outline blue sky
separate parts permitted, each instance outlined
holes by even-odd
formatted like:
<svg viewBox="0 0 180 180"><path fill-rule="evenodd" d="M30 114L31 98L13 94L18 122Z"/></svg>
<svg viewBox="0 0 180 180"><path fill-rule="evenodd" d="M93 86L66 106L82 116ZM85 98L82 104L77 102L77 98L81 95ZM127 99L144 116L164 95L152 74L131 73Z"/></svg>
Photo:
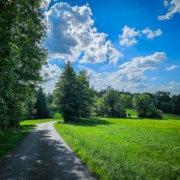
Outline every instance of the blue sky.
<svg viewBox="0 0 180 180"><path fill-rule="evenodd" d="M180 0L127 0L74 0L67 1L51 0L42 0L42 5L49 28L47 31L47 37L45 40L44 45L48 52L48 65L43 67L42 71L42 75L49 74L48 81L43 86L46 92L53 92L55 84L62 71L62 64L68 60L72 62L73 66L77 72L82 69L87 71L90 78L90 85L99 90L106 88L110 85L115 89L127 91L132 93L139 92L155 92L159 90L171 92L173 94L180 94L180 75L179 77L180 68Z"/></svg>

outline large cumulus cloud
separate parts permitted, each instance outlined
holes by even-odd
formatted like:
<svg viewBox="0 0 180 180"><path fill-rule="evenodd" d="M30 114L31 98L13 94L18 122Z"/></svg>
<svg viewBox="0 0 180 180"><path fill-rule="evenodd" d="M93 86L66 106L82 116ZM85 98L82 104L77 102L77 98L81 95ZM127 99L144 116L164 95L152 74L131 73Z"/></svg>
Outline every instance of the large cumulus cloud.
<svg viewBox="0 0 180 180"><path fill-rule="evenodd" d="M124 55L112 46L111 40L106 41L107 34L98 32L97 28L94 27L94 21L92 18L92 13L90 8L88 5L80 6L71 6L66 3L57 3L49 9L50 10L45 13L49 27L47 34L48 36L45 42L45 45L47 48L51 57L54 56L58 56L62 59L67 59L71 61L75 61L79 60L82 63L96 63L103 62L109 59L109 63L113 63L116 64L119 59Z"/></svg>

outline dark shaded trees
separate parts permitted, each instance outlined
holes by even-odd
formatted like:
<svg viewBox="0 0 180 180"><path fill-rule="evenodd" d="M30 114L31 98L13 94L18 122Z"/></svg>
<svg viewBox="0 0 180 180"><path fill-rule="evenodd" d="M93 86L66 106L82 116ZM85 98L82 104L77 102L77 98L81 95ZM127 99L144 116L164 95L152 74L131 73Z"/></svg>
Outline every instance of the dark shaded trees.
<svg viewBox="0 0 180 180"><path fill-rule="evenodd" d="M42 119L51 118L53 116L53 112L50 102L48 101L48 97L43 91L41 87L36 91L35 95L36 99L35 107L35 111L34 118L37 119Z"/></svg>
<svg viewBox="0 0 180 180"><path fill-rule="evenodd" d="M172 113L175 114L180 115L180 94L178 95L174 95L172 96L170 104L171 104L172 108Z"/></svg>
<svg viewBox="0 0 180 180"><path fill-rule="evenodd" d="M171 93L170 92L158 91L154 94L154 104L156 108L161 110L165 113L169 113L171 112L171 108L170 104L171 96L170 98Z"/></svg>
<svg viewBox="0 0 180 180"><path fill-rule="evenodd" d="M54 113L51 103L52 105L52 98L51 100L52 95L51 94L47 94L47 95L44 93L42 88L40 87L33 92L29 98L29 100L30 101L26 102L28 107L26 111L27 111L25 117L23 118L28 119L42 119L51 118L53 115L53 111Z"/></svg>
<svg viewBox="0 0 180 180"><path fill-rule="evenodd" d="M34 1L30 0L22 1L14 0L16 1L8 0L10 1L2 0L0 3L0 52L0 87L0 128L15 127L19 125L19 121L23 119L26 112L28 101L29 96L35 88L42 80L40 73L41 68L43 64L45 64L46 57L46 53L45 49L41 45L45 36L46 25L43 21L44 17L40 7L41 0Z"/></svg>

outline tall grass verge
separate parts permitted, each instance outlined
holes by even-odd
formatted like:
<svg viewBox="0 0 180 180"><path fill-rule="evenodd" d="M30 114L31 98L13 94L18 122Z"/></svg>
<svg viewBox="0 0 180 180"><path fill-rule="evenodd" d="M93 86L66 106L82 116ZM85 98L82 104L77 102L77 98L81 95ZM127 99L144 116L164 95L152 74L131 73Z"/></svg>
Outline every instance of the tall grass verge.
<svg viewBox="0 0 180 180"><path fill-rule="evenodd" d="M141 179L146 180L154 179L161 180L175 180L180 179L180 126L180 121L176 120L161 120L139 119L127 119L107 118L95 119L81 119L72 123L66 124L59 122L54 125L56 129L72 148L96 175L100 180L115 180L128 179L137 180Z"/></svg>

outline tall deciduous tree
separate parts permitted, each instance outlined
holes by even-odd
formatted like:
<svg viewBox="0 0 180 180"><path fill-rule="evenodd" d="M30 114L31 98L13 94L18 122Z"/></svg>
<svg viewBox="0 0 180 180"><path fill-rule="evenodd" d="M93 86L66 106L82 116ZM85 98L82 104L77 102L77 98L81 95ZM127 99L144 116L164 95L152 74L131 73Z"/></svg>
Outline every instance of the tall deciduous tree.
<svg viewBox="0 0 180 180"><path fill-rule="evenodd" d="M142 94L138 95L134 95L133 100L133 107L136 111L138 115L138 117L143 117L154 118L158 118L162 119L162 112L156 109L154 105L150 96L146 94Z"/></svg>
<svg viewBox="0 0 180 180"><path fill-rule="evenodd" d="M115 90L111 88L112 89L107 90L107 92L103 95L101 103L99 105L97 110L99 115L103 116L112 117L124 117L126 116L125 112L125 108L123 102L123 101L118 91Z"/></svg>
<svg viewBox="0 0 180 180"><path fill-rule="evenodd" d="M23 1L17 0L0 0L0 55L0 87L0 128L5 128L11 126L19 126L19 121L23 119L24 114L26 106L26 102L28 99L28 93L31 93L37 84L42 81L40 74L40 70L46 59L46 53L45 49L41 45L45 36L46 30L46 24L44 23L44 19L43 14L40 8L41 0L27 0Z"/></svg>
<svg viewBox="0 0 180 180"><path fill-rule="evenodd" d="M121 94L121 95L125 108L132 109L133 108L132 101L132 95L128 94Z"/></svg>

